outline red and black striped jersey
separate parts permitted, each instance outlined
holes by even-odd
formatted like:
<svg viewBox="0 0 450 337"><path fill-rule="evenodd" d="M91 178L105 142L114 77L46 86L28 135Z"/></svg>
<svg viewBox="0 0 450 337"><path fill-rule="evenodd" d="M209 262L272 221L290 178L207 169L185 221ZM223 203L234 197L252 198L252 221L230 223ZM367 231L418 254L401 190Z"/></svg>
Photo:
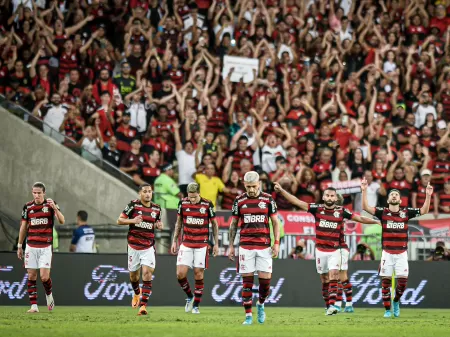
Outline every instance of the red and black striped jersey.
<svg viewBox="0 0 450 337"><path fill-rule="evenodd" d="M53 241L53 231L55 211L45 200L42 204L37 204L33 201L26 203L23 208L22 215L22 220L27 221L27 243L30 247L43 248L52 245ZM59 208L55 201L55 205Z"/></svg>
<svg viewBox="0 0 450 337"><path fill-rule="evenodd" d="M267 248L271 246L269 219L272 216L277 215L277 206L270 194L265 193L261 193L255 198L250 197L247 193L244 193L235 198L232 210L232 219L240 220L240 241L239 246L245 249L255 250L259 250Z"/></svg>
<svg viewBox="0 0 450 337"><path fill-rule="evenodd" d="M437 159L433 164L432 168L431 168L433 175L433 176L440 175L450 176L450 161L441 161ZM434 180L435 184L442 186L444 183L444 178L442 178Z"/></svg>
<svg viewBox="0 0 450 337"><path fill-rule="evenodd" d="M226 187L230 189L231 190L236 189L238 190L234 192L236 193L229 193L223 192L222 207L222 209L231 210L233 206L233 205L236 195L239 195L245 192L245 188L244 186L240 181L236 187L230 180L228 183L227 181Z"/></svg>
<svg viewBox="0 0 450 337"><path fill-rule="evenodd" d="M215 134L217 134L223 131L228 121L228 117L226 109L220 106L215 109L213 109L211 117L208 119L207 124L207 132L212 132Z"/></svg>
<svg viewBox="0 0 450 337"><path fill-rule="evenodd" d="M246 147L248 148L244 151L237 149L232 152L233 160L232 165L232 169L238 171L240 171L240 163L242 159L248 159L253 165L253 156L255 151L250 147Z"/></svg>
<svg viewBox="0 0 450 337"><path fill-rule="evenodd" d="M400 206L402 207L406 207L409 203L410 193L412 189L413 185L406 180L407 179L397 180L394 178L391 182L387 184L388 195L392 189L396 189L400 191L401 202Z"/></svg>
<svg viewBox="0 0 450 337"><path fill-rule="evenodd" d="M182 244L187 247L194 248L202 248L208 246L209 236L209 228L211 221L216 217L214 209L214 206L211 201L201 197L199 202L195 204L190 202L189 198L184 198L179 201L177 215L182 218L183 226Z"/></svg>
<svg viewBox="0 0 450 337"><path fill-rule="evenodd" d="M439 205L445 207L450 207L450 193L445 193L445 191L442 191L439 195ZM446 211L441 208L440 211L440 212L448 214L450 214L450 211Z"/></svg>
<svg viewBox="0 0 450 337"><path fill-rule="evenodd" d="M140 200L132 200L126 207L122 213L123 217L131 219L141 216L143 220L140 224L130 224L127 237L128 245L132 248L138 250L143 250L151 248L155 243L155 236L154 231L156 223L161 220L161 207L151 202L149 207L142 204Z"/></svg>
<svg viewBox="0 0 450 337"><path fill-rule="evenodd" d="M342 207L338 207L331 209L326 208L324 204L317 204L313 203L308 205L308 212L312 214L315 218L316 236L316 247L319 251L332 252L341 247L341 236L343 236L344 226L344 219L351 219L353 215L352 212L347 209Z"/></svg>
<svg viewBox="0 0 450 337"><path fill-rule="evenodd" d="M68 54L64 51L61 55L59 59L59 74L60 76L64 76L70 72L71 70L78 69L80 59L81 59L80 55L78 51L74 51L70 54Z"/></svg>
<svg viewBox="0 0 450 337"><path fill-rule="evenodd" d="M421 208L424 203L426 198L426 186L423 186L419 181L416 185L413 191L414 192L417 194L416 201L416 206ZM434 210L434 202L435 194L433 194L431 198L429 212L430 210L430 212Z"/></svg>
<svg viewBox="0 0 450 337"><path fill-rule="evenodd" d="M394 212L385 207L375 207L375 216L381 221L382 227L382 249L391 254L400 254L407 251L408 239L408 220L417 217L421 215L419 208L401 208L398 212Z"/></svg>

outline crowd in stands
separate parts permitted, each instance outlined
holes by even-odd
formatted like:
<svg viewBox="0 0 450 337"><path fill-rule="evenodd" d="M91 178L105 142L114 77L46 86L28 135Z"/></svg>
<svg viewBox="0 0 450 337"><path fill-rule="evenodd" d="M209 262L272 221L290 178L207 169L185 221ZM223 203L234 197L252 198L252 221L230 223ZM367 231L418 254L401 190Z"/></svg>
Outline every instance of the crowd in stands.
<svg viewBox="0 0 450 337"><path fill-rule="evenodd" d="M449 0L74 0L0 0L1 29L0 92L7 99L25 107L45 123L43 131L50 134L52 127L76 141L66 145L82 147L89 161L101 157L132 177L136 184L147 182L153 184L162 173L178 182L172 193L178 198L186 193L186 185L195 180L201 184L201 194L223 209L231 209L234 197L243 191L243 174L253 169L260 172L264 191L271 192L275 180L306 202L320 201L322 189L331 182L346 182L365 177L369 182L369 198L372 205L384 203L386 194L393 188L401 190L402 206L421 207L429 181L436 188L431 213L450 213L450 12ZM233 75L234 68L225 74L223 68L225 55L259 59L259 68L252 71L253 80L247 83ZM345 206L359 209L358 194L343 195ZM291 205L279 196L275 196L279 209L292 209Z"/></svg>

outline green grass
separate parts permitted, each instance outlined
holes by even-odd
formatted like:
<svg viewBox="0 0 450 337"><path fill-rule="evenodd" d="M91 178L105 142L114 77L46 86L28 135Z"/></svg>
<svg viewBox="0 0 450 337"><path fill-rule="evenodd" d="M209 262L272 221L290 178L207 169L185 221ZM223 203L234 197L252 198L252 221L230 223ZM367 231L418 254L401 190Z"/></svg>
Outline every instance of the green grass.
<svg viewBox="0 0 450 337"><path fill-rule="evenodd" d="M184 313L184 307L149 307L149 316L136 316L137 310L125 307L56 307L54 312L49 313L44 306L40 306L40 314L26 314L27 307L0 307L0 337L18 336L45 337L62 336L66 337L83 336L119 336L134 337L151 336L155 337L172 336L188 337L251 336L261 337L266 336L276 337L281 336L316 336L325 337L338 336L342 337L353 336L364 337L368 336L397 337L429 336L436 337L450 336L450 310L414 309L403 309L400 318L383 319L383 308L375 309L363 309L357 308L354 314L340 314L328 317L324 315L324 310L317 308L266 308L267 318L264 325L259 325L256 321L256 310L254 310L254 326L241 326L244 317L243 308L237 307L202 307L200 316Z"/></svg>

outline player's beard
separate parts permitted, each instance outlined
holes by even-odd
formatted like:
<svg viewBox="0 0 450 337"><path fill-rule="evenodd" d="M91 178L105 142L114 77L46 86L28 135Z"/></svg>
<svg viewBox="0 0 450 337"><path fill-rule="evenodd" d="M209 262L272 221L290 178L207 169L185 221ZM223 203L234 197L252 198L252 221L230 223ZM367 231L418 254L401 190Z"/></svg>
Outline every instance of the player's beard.
<svg viewBox="0 0 450 337"><path fill-rule="evenodd" d="M327 201L325 201L325 205L329 207L331 207L335 205L335 201L329 200Z"/></svg>
<svg viewBox="0 0 450 337"><path fill-rule="evenodd" d="M387 203L390 205L395 206L400 205L400 201L393 201L395 202L391 201Z"/></svg>

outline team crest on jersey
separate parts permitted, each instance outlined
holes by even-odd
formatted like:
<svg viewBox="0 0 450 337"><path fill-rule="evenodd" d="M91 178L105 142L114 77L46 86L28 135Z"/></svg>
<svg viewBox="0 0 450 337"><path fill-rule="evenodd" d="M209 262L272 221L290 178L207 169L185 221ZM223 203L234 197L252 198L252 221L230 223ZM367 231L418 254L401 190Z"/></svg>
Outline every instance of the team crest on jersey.
<svg viewBox="0 0 450 337"><path fill-rule="evenodd" d="M138 214L142 215L142 211L138 211Z"/></svg>
<svg viewBox="0 0 450 337"><path fill-rule="evenodd" d="M247 205L245 204L241 207L243 208L247 208Z"/></svg>
<svg viewBox="0 0 450 337"><path fill-rule="evenodd" d="M405 212L401 211L399 214L400 218L406 218L406 216Z"/></svg>
<svg viewBox="0 0 450 337"><path fill-rule="evenodd" d="M31 209L30 214L33 214L34 212L34 210L32 210Z"/></svg>
<svg viewBox="0 0 450 337"><path fill-rule="evenodd" d="M200 208L199 211L201 214L205 214L206 213L206 209L204 208Z"/></svg>
<svg viewBox="0 0 450 337"><path fill-rule="evenodd" d="M42 210L42 212L47 213L48 211L48 207L43 207Z"/></svg>
<svg viewBox="0 0 450 337"><path fill-rule="evenodd" d="M339 218L340 217L340 213L337 211L334 212L334 217Z"/></svg>
<svg viewBox="0 0 450 337"><path fill-rule="evenodd" d="M266 208L266 204L264 202L260 202L258 205L259 208L264 209Z"/></svg>
<svg viewBox="0 0 450 337"><path fill-rule="evenodd" d="M152 212L151 215L151 217L156 218L156 212Z"/></svg>

